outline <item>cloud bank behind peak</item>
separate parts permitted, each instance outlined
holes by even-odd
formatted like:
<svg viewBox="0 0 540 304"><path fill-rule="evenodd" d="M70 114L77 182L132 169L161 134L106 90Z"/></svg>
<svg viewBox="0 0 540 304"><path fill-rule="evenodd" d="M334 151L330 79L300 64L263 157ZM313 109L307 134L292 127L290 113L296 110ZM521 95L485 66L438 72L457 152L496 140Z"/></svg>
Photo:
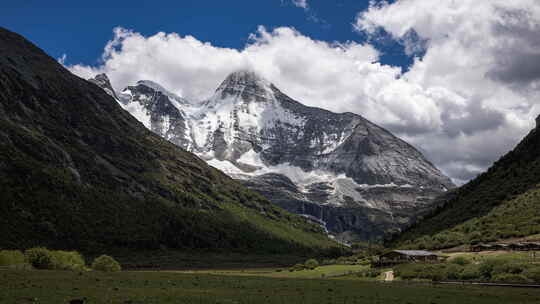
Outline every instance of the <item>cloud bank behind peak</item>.
<svg viewBox="0 0 540 304"><path fill-rule="evenodd" d="M419 148L440 168L459 184L473 177L514 146L534 124L534 118L540 111L540 66L535 64L540 55L540 40L535 34L540 26L540 7L534 0L502 1L436 1L409 0L392 3L371 4L368 10L359 13L354 28L373 38L382 30L411 50L423 49L423 57L416 59L408 71L377 62L382 52L367 42L329 42L315 40L289 27L281 27L269 30L261 26L249 38L249 43L242 49L221 48L193 37L161 32L151 36L144 36L132 30L119 27L114 29L114 36L104 48L101 66L71 65L70 71L88 79L98 73L106 73L117 90L143 79L151 79L187 99L202 100L210 96L219 84L229 73L241 69L253 70L272 82L285 93L307 105L319 107L338 112L354 112L386 128Z"/></svg>

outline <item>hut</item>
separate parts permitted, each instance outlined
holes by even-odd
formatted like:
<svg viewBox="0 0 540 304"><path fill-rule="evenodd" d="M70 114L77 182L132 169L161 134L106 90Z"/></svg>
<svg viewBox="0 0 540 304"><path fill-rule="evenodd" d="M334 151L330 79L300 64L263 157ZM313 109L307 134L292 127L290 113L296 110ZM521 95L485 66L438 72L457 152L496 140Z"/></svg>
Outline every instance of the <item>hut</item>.
<svg viewBox="0 0 540 304"><path fill-rule="evenodd" d="M491 246L493 246L493 250L498 251L506 251L510 249L510 245L508 244L501 243L499 244L495 244Z"/></svg>
<svg viewBox="0 0 540 304"><path fill-rule="evenodd" d="M379 265L388 265L404 263L419 262L438 262L438 255L432 252L420 250L394 250L379 256Z"/></svg>
<svg viewBox="0 0 540 304"><path fill-rule="evenodd" d="M493 245L485 244L475 244L477 245L473 245L470 247L470 251L474 252L489 251L495 250Z"/></svg>
<svg viewBox="0 0 540 304"><path fill-rule="evenodd" d="M509 248L514 251L525 251L527 248L525 244L521 243L511 243L510 245L509 243Z"/></svg>
<svg viewBox="0 0 540 304"><path fill-rule="evenodd" d="M536 242L531 242L529 243L525 243L525 250L530 251L540 251L540 243Z"/></svg>
<svg viewBox="0 0 540 304"><path fill-rule="evenodd" d="M509 245L510 248L515 251L536 251L540 250L540 243L534 242L527 242L525 243L514 243Z"/></svg>

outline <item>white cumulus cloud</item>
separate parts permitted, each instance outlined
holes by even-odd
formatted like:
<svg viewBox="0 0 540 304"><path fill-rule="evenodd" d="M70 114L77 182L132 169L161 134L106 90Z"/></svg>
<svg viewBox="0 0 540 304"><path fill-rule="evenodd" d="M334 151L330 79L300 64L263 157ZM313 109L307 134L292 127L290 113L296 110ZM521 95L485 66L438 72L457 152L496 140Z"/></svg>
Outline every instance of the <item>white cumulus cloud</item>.
<svg viewBox="0 0 540 304"><path fill-rule="evenodd" d="M393 3L371 4L369 9L359 14L355 24L356 30L367 33L375 39L384 32L404 44L411 55L425 52L423 58L417 58L406 73L401 68L378 63L380 52L368 43L331 43L312 39L291 28L282 27L271 30L261 27L251 35L248 45L241 49L221 48L193 37L161 32L151 36L144 36L134 31L122 28L114 28L114 36L104 49L102 66L73 65L69 67L72 72L86 78L102 72L106 72L117 90L143 79L150 79L189 99L200 100L209 97L229 72L249 67L270 80L285 93L304 104L339 112L354 112L388 129L419 148L440 168L458 182L470 179L515 145L534 124L534 118L539 112L540 91L538 61L532 61L540 52L540 38L536 35L540 22L539 5L533 0L499 1L403 0Z"/></svg>
<svg viewBox="0 0 540 304"><path fill-rule="evenodd" d="M469 0L454 1L450 0L433 1L413 0L402 0L391 4L386 2L378 3L372 2L369 9L357 15L356 29L377 38L384 31L405 45L407 50L424 49L425 56L418 58L408 72L402 75L402 79L422 87L422 92L428 92L438 87L456 96L433 96L440 111L439 126L431 131L425 130L417 137L405 130L412 142L422 147L442 167L455 178L466 180L484 169L493 161L516 144L533 125L534 117L539 113L540 87L540 4L537 0L502 1L498 0L483 1Z"/></svg>
<svg viewBox="0 0 540 304"><path fill-rule="evenodd" d="M292 0L293 5L294 5L301 8L306 9L308 8L308 5L307 0Z"/></svg>

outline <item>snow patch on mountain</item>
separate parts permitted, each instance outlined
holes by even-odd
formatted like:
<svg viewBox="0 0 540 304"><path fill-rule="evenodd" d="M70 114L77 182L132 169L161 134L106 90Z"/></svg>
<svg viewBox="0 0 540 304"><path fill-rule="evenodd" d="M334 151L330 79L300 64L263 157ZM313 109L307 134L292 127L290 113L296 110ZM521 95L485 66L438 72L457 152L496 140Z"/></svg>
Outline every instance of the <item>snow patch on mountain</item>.
<svg viewBox="0 0 540 304"><path fill-rule="evenodd" d="M236 166L232 163L230 161L224 160L222 161L214 158L206 161L210 166L211 166L216 168L230 176L238 176L240 177L245 175L249 175L250 174L246 174Z"/></svg>
<svg viewBox="0 0 540 304"><path fill-rule="evenodd" d="M165 95L169 97L173 102L178 104L178 109L182 111L182 107L179 105L190 105L190 104L187 100L187 99L181 97L176 94L175 94L164 88L159 84L149 80L141 80L137 82L137 85L144 85L152 89L157 92L160 92Z"/></svg>
<svg viewBox="0 0 540 304"><path fill-rule="evenodd" d="M143 124L146 128L151 129L151 115L143 105L139 103L135 103L123 104L119 102L122 107Z"/></svg>
<svg viewBox="0 0 540 304"><path fill-rule="evenodd" d="M250 150L246 152L239 158L237 162L240 163L250 165L254 167L261 168L265 167L265 165L260 157L261 156L252 149L250 149Z"/></svg>
<svg viewBox="0 0 540 304"><path fill-rule="evenodd" d="M323 134L323 138L314 138L311 143L312 147L316 147L318 146L322 148L320 154L327 154L332 152L336 150L348 137L343 134L345 133L342 132L338 134L327 134L325 131Z"/></svg>

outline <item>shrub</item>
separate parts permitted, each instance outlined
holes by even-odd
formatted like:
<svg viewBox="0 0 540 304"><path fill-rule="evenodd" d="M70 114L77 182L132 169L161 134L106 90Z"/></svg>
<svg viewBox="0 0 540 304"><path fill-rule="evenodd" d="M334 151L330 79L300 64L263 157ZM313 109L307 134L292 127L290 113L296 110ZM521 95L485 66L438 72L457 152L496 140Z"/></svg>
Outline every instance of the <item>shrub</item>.
<svg viewBox="0 0 540 304"><path fill-rule="evenodd" d="M38 248L33 248L26 250L24 254L26 261L36 269L54 269L56 264L55 258L53 254L50 250L40 247L36 247Z"/></svg>
<svg viewBox="0 0 540 304"><path fill-rule="evenodd" d="M446 274L444 271L432 271L427 278L427 279L431 279L433 281L442 281L446 279L447 279Z"/></svg>
<svg viewBox="0 0 540 304"><path fill-rule="evenodd" d="M403 279L410 279L417 278L418 274L420 271L417 265L411 264L402 264L404 265L399 265L396 267L394 269L395 276L400 277Z"/></svg>
<svg viewBox="0 0 540 304"><path fill-rule="evenodd" d="M404 279L408 279L423 278L425 275L425 266L422 264L403 264L398 266L393 270L395 271L395 275Z"/></svg>
<svg viewBox="0 0 540 304"><path fill-rule="evenodd" d="M380 269L372 268L366 268L368 269L364 269L359 272L356 273L356 276L363 278L375 278L381 275L382 271Z"/></svg>
<svg viewBox="0 0 540 304"><path fill-rule="evenodd" d="M524 270L528 268L528 265L523 263L507 262L495 266L493 269L492 276L498 275L501 274L521 274Z"/></svg>
<svg viewBox="0 0 540 304"><path fill-rule="evenodd" d="M481 276L487 279L491 279L494 268L498 265L500 265L504 263L504 262L490 259L492 260L486 260L480 263L479 267L479 271Z"/></svg>
<svg viewBox="0 0 540 304"><path fill-rule="evenodd" d="M366 275L366 276L371 278L375 278L381 275L382 271L378 269L372 268L371 268L367 270Z"/></svg>
<svg viewBox="0 0 540 304"><path fill-rule="evenodd" d="M300 271L306 269L305 265L299 263L297 264L296 264L289 269L289 271L293 272L294 271Z"/></svg>
<svg viewBox="0 0 540 304"><path fill-rule="evenodd" d="M99 271L112 272L120 271L121 267L119 263L113 258L107 255L102 255L93 260L92 267L95 270Z"/></svg>
<svg viewBox="0 0 540 304"><path fill-rule="evenodd" d="M481 275L480 269L479 265L470 264L465 267L461 273L460 272L459 278L463 280L476 280L480 279Z"/></svg>
<svg viewBox="0 0 540 304"><path fill-rule="evenodd" d="M318 261L314 259L310 259L306 261L304 265L305 265L305 267L312 270L318 267L319 265Z"/></svg>
<svg viewBox="0 0 540 304"><path fill-rule="evenodd" d="M1 251L0 252L0 266L8 266L25 264L25 259L24 255L21 251L15 250L3 250Z"/></svg>
<svg viewBox="0 0 540 304"><path fill-rule="evenodd" d="M437 281L443 280L447 278L447 265L443 264L404 264L395 268L395 275L404 279L426 279L430 280Z"/></svg>
<svg viewBox="0 0 540 304"><path fill-rule="evenodd" d="M500 282L519 283L525 283L532 282L526 276L519 274L503 273L505 274L498 274L493 276L491 280L495 282Z"/></svg>
<svg viewBox="0 0 540 304"><path fill-rule="evenodd" d="M536 267L534 268L530 268L524 271L523 275L524 275L529 279L532 281L539 283L540 281L540 267Z"/></svg>
<svg viewBox="0 0 540 304"><path fill-rule="evenodd" d="M459 264L450 264L449 266L448 264L445 270L445 277L451 280L456 280L460 278L463 270L463 267L460 267Z"/></svg>
<svg viewBox="0 0 540 304"><path fill-rule="evenodd" d="M364 258L357 261L358 266L359 265L361 265L366 266L371 264L371 262L369 258Z"/></svg>
<svg viewBox="0 0 540 304"><path fill-rule="evenodd" d="M54 269L69 270L85 270L85 263L84 259L81 254L75 251L51 251L54 257L55 265Z"/></svg>
<svg viewBox="0 0 540 304"><path fill-rule="evenodd" d="M464 266L468 264L470 264L470 260L462 256L458 256L451 260L450 262L457 265Z"/></svg>

